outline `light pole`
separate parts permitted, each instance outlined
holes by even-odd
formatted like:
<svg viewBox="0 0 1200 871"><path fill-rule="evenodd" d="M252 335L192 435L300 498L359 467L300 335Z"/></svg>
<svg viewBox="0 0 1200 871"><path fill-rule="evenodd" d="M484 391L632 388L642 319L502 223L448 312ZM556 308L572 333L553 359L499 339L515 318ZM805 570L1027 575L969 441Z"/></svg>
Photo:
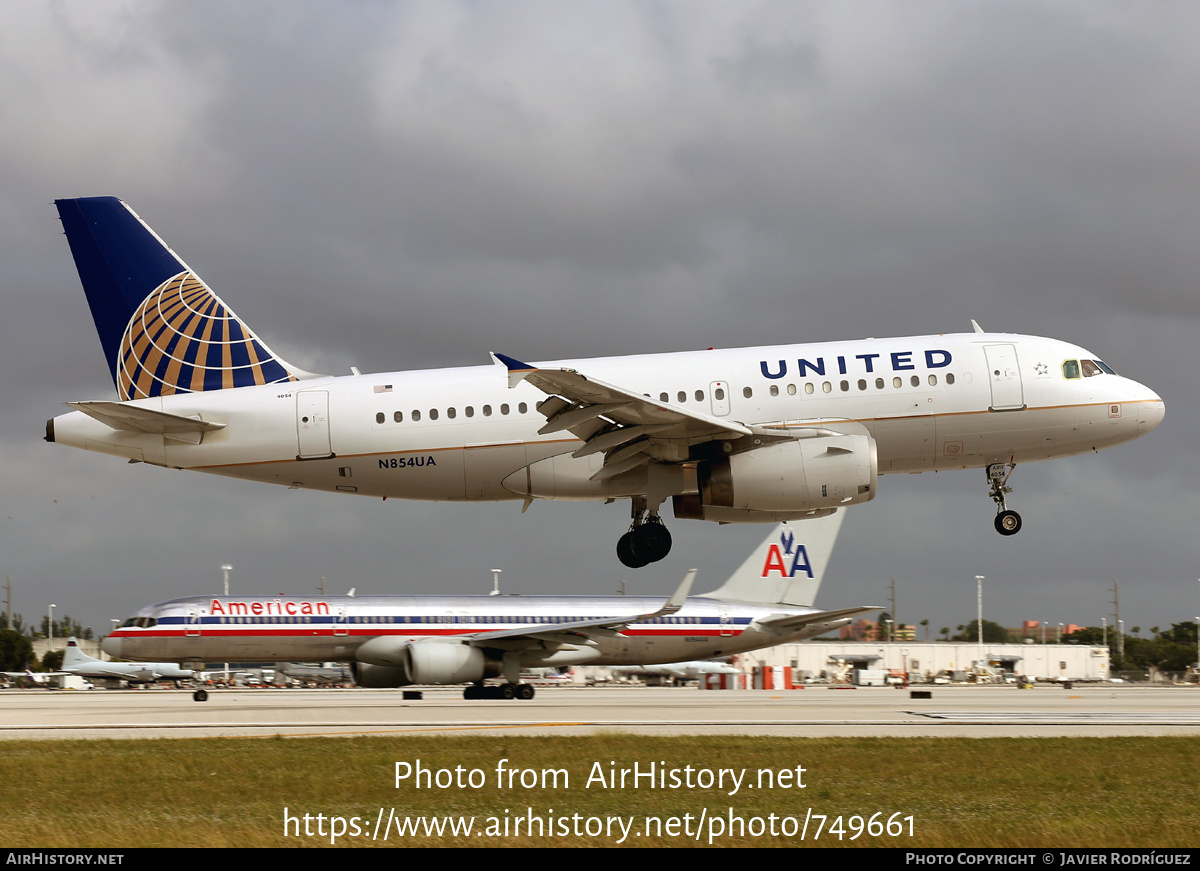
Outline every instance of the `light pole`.
<svg viewBox="0 0 1200 871"><path fill-rule="evenodd" d="M53 609L57 608L56 604L50 604L48 611L48 640L47 653L49 653L53 645Z"/></svg>
<svg viewBox="0 0 1200 871"><path fill-rule="evenodd" d="M983 632L982 625L982 581L986 577L981 575L976 575L977 585L977 629L978 645L977 664L982 663L983 657L983 643L982 636Z"/></svg>

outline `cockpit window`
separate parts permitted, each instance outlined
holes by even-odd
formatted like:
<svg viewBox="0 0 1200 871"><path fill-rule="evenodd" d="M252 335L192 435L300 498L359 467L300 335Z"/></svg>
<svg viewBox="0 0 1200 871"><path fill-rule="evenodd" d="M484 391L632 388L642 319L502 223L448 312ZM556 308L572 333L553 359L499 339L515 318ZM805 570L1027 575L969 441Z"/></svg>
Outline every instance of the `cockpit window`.
<svg viewBox="0 0 1200 871"><path fill-rule="evenodd" d="M150 628L156 625L156 619L144 616L136 616L128 619L121 624L121 628Z"/></svg>
<svg viewBox="0 0 1200 871"><path fill-rule="evenodd" d="M1091 360L1083 359L1081 363L1083 374L1086 377L1091 377L1102 373L1102 371L1098 365Z"/></svg>
<svg viewBox="0 0 1200 871"><path fill-rule="evenodd" d="M1079 362L1076 360L1065 360L1062 365L1063 376L1068 379L1076 379L1081 378Z"/></svg>
<svg viewBox="0 0 1200 871"><path fill-rule="evenodd" d="M1095 360L1094 363L1104 372L1108 374L1116 375L1115 371L1101 360Z"/></svg>

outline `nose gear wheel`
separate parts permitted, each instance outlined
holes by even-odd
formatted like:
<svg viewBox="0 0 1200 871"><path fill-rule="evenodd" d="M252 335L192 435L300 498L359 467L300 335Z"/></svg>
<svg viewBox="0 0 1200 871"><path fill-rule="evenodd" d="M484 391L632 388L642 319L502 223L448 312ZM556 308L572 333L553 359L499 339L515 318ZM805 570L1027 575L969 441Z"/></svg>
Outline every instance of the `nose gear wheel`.
<svg viewBox="0 0 1200 871"><path fill-rule="evenodd" d="M1012 488L1007 485L1007 481L1016 467L1016 463L996 463L988 466L986 470L990 486L990 496L997 505L997 513L994 523L997 532L1005 536L1010 536L1015 534L1021 529L1022 521L1018 513L1007 508L1005 494L1012 492Z"/></svg>

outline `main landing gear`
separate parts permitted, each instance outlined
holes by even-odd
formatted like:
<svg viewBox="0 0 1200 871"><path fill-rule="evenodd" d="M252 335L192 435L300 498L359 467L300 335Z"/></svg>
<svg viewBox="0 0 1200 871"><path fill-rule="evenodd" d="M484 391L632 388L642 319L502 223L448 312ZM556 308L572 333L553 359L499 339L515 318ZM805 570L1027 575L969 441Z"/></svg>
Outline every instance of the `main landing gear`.
<svg viewBox="0 0 1200 871"><path fill-rule="evenodd" d="M662 560L670 551L672 544L672 538L657 511L647 511L645 497L633 498L633 521L629 530L619 540L616 548L619 559L626 566L632 568L640 568L650 563Z"/></svg>
<svg viewBox="0 0 1200 871"><path fill-rule="evenodd" d="M466 700L495 699L509 699L532 700L535 694L535 689L531 684L517 683L508 683L492 686L477 683L465 688L462 696Z"/></svg>
<svg viewBox="0 0 1200 871"><path fill-rule="evenodd" d="M990 495L997 507L997 513L994 523L996 529L1001 535L1008 536L1014 535L1021 529L1022 523L1021 517L1017 512L1007 509L1005 498L1005 493L1012 493L1012 488L1007 485L1007 480L1015 469L1016 463L999 463L989 465L986 470L990 486Z"/></svg>

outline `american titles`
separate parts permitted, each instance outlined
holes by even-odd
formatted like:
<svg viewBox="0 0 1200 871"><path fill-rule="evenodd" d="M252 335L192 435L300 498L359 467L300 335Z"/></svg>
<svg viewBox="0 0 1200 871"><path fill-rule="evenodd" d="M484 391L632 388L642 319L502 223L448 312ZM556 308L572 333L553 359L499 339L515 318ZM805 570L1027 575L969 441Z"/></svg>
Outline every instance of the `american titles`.
<svg viewBox="0 0 1200 871"><path fill-rule="evenodd" d="M273 599L249 601L231 600L222 601L214 598L211 602L210 610L213 615L224 616L264 616L279 615L294 616L317 615L331 615L329 603L322 601Z"/></svg>

